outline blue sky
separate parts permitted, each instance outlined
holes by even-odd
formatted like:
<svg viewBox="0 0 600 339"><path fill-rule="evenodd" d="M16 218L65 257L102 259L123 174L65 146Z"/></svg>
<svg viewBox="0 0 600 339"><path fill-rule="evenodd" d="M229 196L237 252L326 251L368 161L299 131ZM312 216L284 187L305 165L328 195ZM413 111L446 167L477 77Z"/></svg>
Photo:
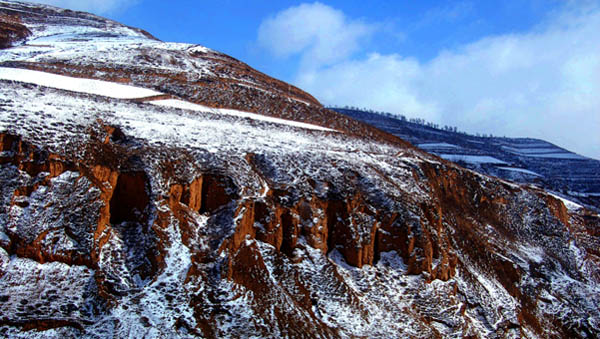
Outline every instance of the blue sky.
<svg viewBox="0 0 600 339"><path fill-rule="evenodd" d="M347 0L343 1L325 1L319 2L340 11L349 19L376 26L376 32L362 42L362 47L354 56L364 56L373 50L383 54L401 52L425 61L434 57L443 49L453 48L489 35L527 31L540 22L548 13L561 7L560 1L431 1L374 1L367 7L364 1ZM145 29L164 41L198 43L233 56L268 74L292 81L299 58L274 58L257 43L257 31L263 21L286 9L305 3L312 4L315 2L258 0L254 1L236 1L232 0L210 1L187 0L172 2L153 0L138 0L127 6L119 6L100 14L129 25Z"/></svg>
<svg viewBox="0 0 600 339"><path fill-rule="evenodd" d="M524 136L541 138L600 160L600 45L597 38L600 34L600 0L407 1L362 1L233 1L79 0L42 0L53 5L88 11L149 31L161 40L201 44L228 54L267 74L292 83L306 90L328 105L352 105L418 117L444 125L453 125L464 131L517 137Z"/></svg>

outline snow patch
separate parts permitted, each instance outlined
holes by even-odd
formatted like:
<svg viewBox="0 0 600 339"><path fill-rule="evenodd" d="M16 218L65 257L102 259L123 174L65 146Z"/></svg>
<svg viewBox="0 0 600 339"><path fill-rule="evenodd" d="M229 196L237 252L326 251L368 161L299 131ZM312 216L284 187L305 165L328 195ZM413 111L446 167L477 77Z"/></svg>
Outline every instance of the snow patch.
<svg viewBox="0 0 600 339"><path fill-rule="evenodd" d="M203 112L218 114L228 115L262 121L286 125L300 128L324 131L335 132L335 130L311 124L276 118L248 112L230 109L213 108L206 106L175 99L166 99L164 100L157 100L149 102L155 105L166 107L184 109Z"/></svg>
<svg viewBox="0 0 600 339"><path fill-rule="evenodd" d="M531 157L544 158L561 159L582 160L588 159L587 158L577 154L573 153L552 153L548 154L527 154L526 156Z"/></svg>
<svg viewBox="0 0 600 339"><path fill-rule="evenodd" d="M561 201L569 211L573 211L578 210L583 208L583 206L574 202L564 198L556 194L550 193L548 193L548 194Z"/></svg>
<svg viewBox="0 0 600 339"><path fill-rule="evenodd" d="M543 147L530 147L533 145L529 144L526 148L515 147L505 146L501 146L504 150L517 155L521 156L543 158L566 159L583 160L587 159L587 158L571 152L562 149L557 147L547 147L550 145L542 144L537 145Z"/></svg>
<svg viewBox="0 0 600 339"><path fill-rule="evenodd" d="M447 160L455 162L463 161L469 163L480 164L484 163L495 164L507 164L506 162L490 156L463 155L455 154L440 154L439 156Z"/></svg>
<svg viewBox="0 0 600 339"><path fill-rule="evenodd" d="M78 78L31 70L14 68L0 67L0 79L34 84L40 86L48 87L76 92L98 95L120 99L131 99L148 97L163 94L149 89L126 85L105 81L90 79Z"/></svg>
<svg viewBox="0 0 600 339"><path fill-rule="evenodd" d="M188 49L188 52L193 53L209 53L214 52L214 51L206 47L199 45L198 45Z"/></svg>
<svg viewBox="0 0 600 339"><path fill-rule="evenodd" d="M418 147L426 149L431 148L460 148L459 146L443 142L441 143L425 143L416 145L418 146Z"/></svg>

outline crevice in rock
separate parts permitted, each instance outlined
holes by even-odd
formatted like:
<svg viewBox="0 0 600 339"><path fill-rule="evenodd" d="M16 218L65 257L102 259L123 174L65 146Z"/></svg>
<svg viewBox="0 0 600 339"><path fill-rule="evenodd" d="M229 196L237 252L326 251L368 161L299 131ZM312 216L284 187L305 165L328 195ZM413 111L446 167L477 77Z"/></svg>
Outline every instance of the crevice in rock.
<svg viewBox="0 0 600 339"><path fill-rule="evenodd" d="M110 201L110 224L119 224L123 222L143 222L147 219L146 212L146 208L149 203L149 189L148 178L144 172L127 172L119 175L115 188Z"/></svg>

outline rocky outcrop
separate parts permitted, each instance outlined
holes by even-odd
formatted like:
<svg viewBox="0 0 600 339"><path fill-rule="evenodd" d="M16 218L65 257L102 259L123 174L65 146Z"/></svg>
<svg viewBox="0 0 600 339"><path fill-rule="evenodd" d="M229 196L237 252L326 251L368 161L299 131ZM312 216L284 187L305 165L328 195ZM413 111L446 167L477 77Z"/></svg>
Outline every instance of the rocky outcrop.
<svg viewBox="0 0 600 339"><path fill-rule="evenodd" d="M19 16L15 15L5 14L0 14L0 49L3 49L11 47L15 44L26 39L32 32L24 25L20 22Z"/></svg>
<svg viewBox="0 0 600 339"><path fill-rule="evenodd" d="M593 326L572 327L573 311L546 295L551 292L563 301L570 294L549 282L557 272L566 272L582 286L598 281L598 217L593 214L573 214L559 201L540 191L530 191L445 164L425 161L404 169L404 180L420 194L399 194L400 184L381 169L371 171L342 169L340 177L300 175L296 184L285 183L281 172L293 169L274 163L275 157L247 153L242 157L228 156L222 168L208 160L208 167L198 169L198 160L172 161L157 148L140 143L120 129L99 119L85 129L86 140L75 154L57 153L29 143L24 137L7 133L0 134L3 192L9 196L3 205L3 277L0 281L9 292L17 287L9 262L29 259L41 265L64 265L72 270L82 266L78 281L88 281L75 304L58 297L48 305L49 320L19 307L22 297L11 297L1 319L5 330L33 328L39 331L74 329L78 333L89 333L102 324L96 314L107 314L123 307L136 308L157 292L162 301L151 299L153 305L178 305L190 310L179 313L169 333L194 333L199 336L242 335L280 333L294 336L304 333L327 336L336 336L336 327L353 334L390 334L390 318L384 327L351 332L335 313L346 309L362 321L374 321L374 312L384 307L396 310L392 314L413 314L405 320L427 336L439 336L443 333L480 333L470 319L475 314L499 323L486 329L495 333L548 333L577 336L595 331ZM122 329L137 323L153 328L148 316L140 316L118 326ZM411 300L410 309L396 308L404 303L391 301L400 295ZM582 298L578 317L593 314ZM542 316L549 306L558 307L556 318ZM503 305L500 309L485 296L492 291ZM75 315L70 309L93 308L95 312ZM586 257L572 256L572 240ZM441 332L433 323L444 321L450 332ZM223 324L232 318L241 325L232 329ZM524 258L522 247L540 257ZM177 159L189 157L183 149L177 149ZM435 313L456 307L457 313ZM247 318L235 307L244 305ZM381 177L382 184L372 184Z"/></svg>
<svg viewBox="0 0 600 339"><path fill-rule="evenodd" d="M264 201L244 201L237 210L239 222L233 237L230 249L235 252L247 239L257 239L270 245L292 258L299 239L306 239L307 244L325 254L335 250L340 252L348 264L358 267L375 264L381 252L397 251L407 263L412 274L428 273L431 278L447 280L453 276L453 269L456 264L456 257L449 250L448 238L441 228L433 225L441 225L441 217L433 223L429 220L422 222L417 218L407 220L397 212L390 215L388 211L372 211L360 194L344 199L323 200L315 196L307 200L302 199L290 206L282 205L278 202L287 195L277 196L286 193L271 190ZM432 267L433 259L439 261L439 265ZM437 244L430 233L434 231L435 240L440 240Z"/></svg>
<svg viewBox="0 0 600 339"><path fill-rule="evenodd" d="M153 236L148 224L150 217L150 189L146 174L140 171L120 172L105 165L76 162L33 146L19 136L0 133L1 164L6 168L14 168L19 174L21 185L16 184L8 211L8 217L4 232L9 239L1 244L7 254L34 260L40 263L58 262L68 265L79 265L98 270L97 282L100 295L108 298L116 290L103 291L111 282L98 269L103 266L107 256L106 250L113 238L134 242L130 250L140 256L133 261L138 264L130 270L143 277L153 274L157 269L153 266L155 245L151 244ZM142 242L150 246L146 249L136 248L141 239L132 239L140 236L144 238ZM60 199L70 199L71 195L82 195L79 199L64 201ZM73 242L71 246L65 246L64 240ZM113 281L123 277L112 277ZM55 323L59 320L47 320Z"/></svg>

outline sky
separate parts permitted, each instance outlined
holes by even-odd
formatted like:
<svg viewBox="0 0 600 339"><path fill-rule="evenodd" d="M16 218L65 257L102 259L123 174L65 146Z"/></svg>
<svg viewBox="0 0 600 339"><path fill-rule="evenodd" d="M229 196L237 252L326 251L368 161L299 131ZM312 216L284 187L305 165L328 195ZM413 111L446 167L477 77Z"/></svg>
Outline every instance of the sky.
<svg viewBox="0 0 600 339"><path fill-rule="evenodd" d="M95 0L45 0L40 2L73 9L89 11L148 31L161 40L199 44L228 54L271 76L291 83L312 94L325 105L354 106L419 118L442 125L455 126L462 131L500 136L541 138L586 156L600 158L600 0L408 1L366 1L344 0L312 2L281 0L221 1Z"/></svg>

